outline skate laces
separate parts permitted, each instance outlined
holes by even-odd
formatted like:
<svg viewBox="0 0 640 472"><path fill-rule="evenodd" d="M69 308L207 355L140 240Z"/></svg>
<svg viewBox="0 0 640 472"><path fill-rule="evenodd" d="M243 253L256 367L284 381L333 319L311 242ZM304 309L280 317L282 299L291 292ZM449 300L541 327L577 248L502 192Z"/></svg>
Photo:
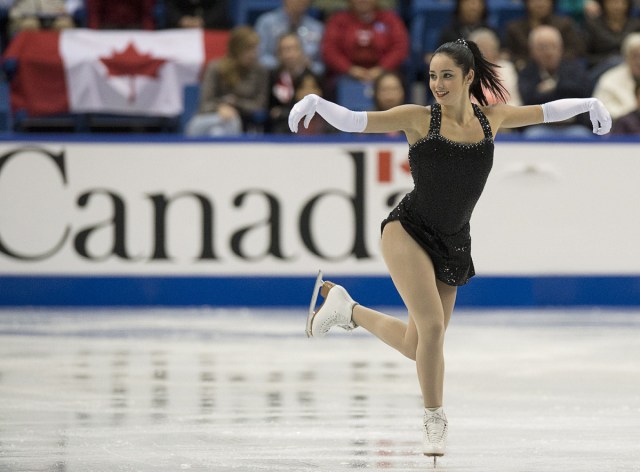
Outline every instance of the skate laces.
<svg viewBox="0 0 640 472"><path fill-rule="evenodd" d="M333 297L333 301L329 303L333 306L325 306L321 309L331 311L321 322L318 328L320 332L325 333L329 331L333 326L337 326L343 329L348 330L355 329L356 325L351 319L351 314L354 306L350 306L353 302L343 288L338 285L334 285L330 290L325 300L325 304L328 303L330 297Z"/></svg>
<svg viewBox="0 0 640 472"><path fill-rule="evenodd" d="M448 425L446 418L443 413L433 412L434 413L424 414L424 425L429 443L442 443L446 436Z"/></svg>
<svg viewBox="0 0 640 472"><path fill-rule="evenodd" d="M320 327L320 332L325 333L329 331L331 327L337 325L338 321L338 315L334 313L334 314L330 316L324 320L323 321Z"/></svg>

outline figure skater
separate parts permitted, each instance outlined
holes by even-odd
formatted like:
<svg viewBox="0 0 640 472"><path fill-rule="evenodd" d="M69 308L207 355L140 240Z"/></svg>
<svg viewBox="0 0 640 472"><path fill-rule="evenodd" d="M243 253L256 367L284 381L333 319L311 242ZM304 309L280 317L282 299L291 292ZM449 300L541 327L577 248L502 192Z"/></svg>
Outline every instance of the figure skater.
<svg viewBox="0 0 640 472"><path fill-rule="evenodd" d="M596 135L608 134L612 123L609 113L601 102L595 98L558 100L540 105L512 106L505 104L506 91L498 79L496 65L486 60L474 42L460 39L442 45L435 51L429 67L429 86L437 102L430 106L402 105L382 112L355 112L313 95L307 95L292 108L289 119L290 130L295 133L302 118L306 127L316 112L337 129L347 132L385 133L403 130L409 144L409 157L414 186L382 223L381 251L391 277L408 311L408 323L356 303L342 286L322 281L319 275L314 294L315 300L318 288L325 301L318 310L311 312L306 326L309 336L324 336L334 325L349 329L361 326L407 357L416 361L418 378L424 402L423 453L434 458L445 455L448 425L443 406L444 363L443 350L445 332L455 303L457 287L463 285L475 274L470 252L470 231L469 222L492 166L495 133L500 129L560 121L588 112ZM483 90L503 102L489 107Z"/></svg>

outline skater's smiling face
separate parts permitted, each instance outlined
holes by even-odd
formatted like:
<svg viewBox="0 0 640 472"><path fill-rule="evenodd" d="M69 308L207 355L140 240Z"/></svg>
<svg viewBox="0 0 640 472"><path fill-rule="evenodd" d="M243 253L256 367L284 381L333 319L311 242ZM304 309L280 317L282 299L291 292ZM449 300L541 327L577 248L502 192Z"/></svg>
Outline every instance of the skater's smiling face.
<svg viewBox="0 0 640 472"><path fill-rule="evenodd" d="M463 70L449 55L442 53L435 54L430 62L429 71L429 83L430 89L437 102L441 104L452 104L459 103L465 99L469 100L469 87L473 80L474 72L472 69L465 75Z"/></svg>

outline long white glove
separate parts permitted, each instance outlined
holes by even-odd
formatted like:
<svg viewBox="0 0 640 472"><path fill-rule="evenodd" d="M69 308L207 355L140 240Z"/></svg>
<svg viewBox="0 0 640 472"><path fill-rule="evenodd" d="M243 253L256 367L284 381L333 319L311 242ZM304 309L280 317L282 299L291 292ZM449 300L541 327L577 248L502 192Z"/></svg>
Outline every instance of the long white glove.
<svg viewBox="0 0 640 472"><path fill-rule="evenodd" d="M308 129L309 123L316 112L322 116L329 124L342 131L349 132L361 132L365 130L367 125L367 112L355 112L334 103L328 101L315 94L309 94L293 106L288 121L290 130L295 133L298 131L298 126L301 119L304 118L304 126Z"/></svg>
<svg viewBox="0 0 640 472"><path fill-rule="evenodd" d="M588 98L584 99L575 98L571 99L562 99L546 103L542 105L545 123L552 122L563 121L579 114L589 112L590 119L593 127L593 133L600 135L606 134L610 131L612 124L612 120L608 111L600 100L595 98Z"/></svg>

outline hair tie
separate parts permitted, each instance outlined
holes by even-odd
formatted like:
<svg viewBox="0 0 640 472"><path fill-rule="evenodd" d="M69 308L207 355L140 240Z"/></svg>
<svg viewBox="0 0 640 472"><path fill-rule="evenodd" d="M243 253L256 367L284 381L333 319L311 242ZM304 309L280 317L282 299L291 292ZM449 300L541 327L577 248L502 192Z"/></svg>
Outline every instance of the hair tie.
<svg viewBox="0 0 640 472"><path fill-rule="evenodd" d="M463 45L463 46L468 48L468 45L465 39L464 38L460 38L456 40L456 43Z"/></svg>

